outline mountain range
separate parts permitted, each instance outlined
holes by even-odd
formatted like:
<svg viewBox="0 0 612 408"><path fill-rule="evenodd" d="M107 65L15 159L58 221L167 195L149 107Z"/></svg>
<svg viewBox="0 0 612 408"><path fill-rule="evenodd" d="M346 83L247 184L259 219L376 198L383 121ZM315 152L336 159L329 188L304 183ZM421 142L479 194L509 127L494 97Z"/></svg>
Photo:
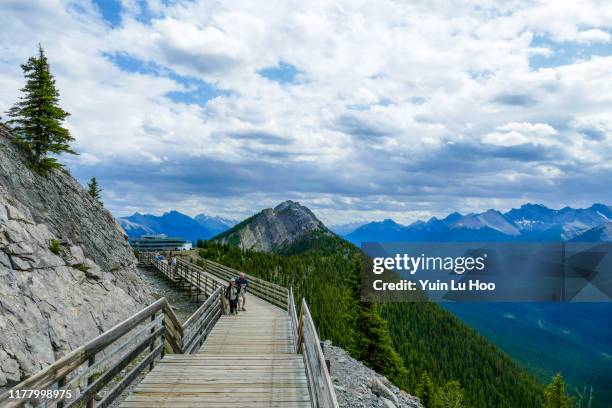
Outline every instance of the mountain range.
<svg viewBox="0 0 612 408"><path fill-rule="evenodd" d="M347 282L337 276L349 276L353 267L350 261L358 249L338 237L342 236L357 246L366 241L560 241L612 241L612 207L597 203L586 209L563 208L557 211L538 204L527 204L506 212L492 210L471 214L452 213L442 219L434 218L404 226L390 219L379 222L357 223L326 227L308 208L293 201L286 201L273 208L267 208L240 222L202 215L191 217L173 210L160 216L137 214L118 220L130 236L147 233L162 233L181 236L193 240L202 239L201 255L287 286L293 286L297 294L308 297L322 334L343 344L351 331L334 318L338 313L352 313L349 305L341 306L338 300L343 298L338 291L348 291ZM456 345L458 354L466 341L472 344L469 353L477 357L478 362L488 361L494 365L505 358L477 337L442 309L447 309L509 354L523 367L546 383L556 371L562 371L571 387L595 386L597 401L609 401L612 396L604 391L602 379L608 377L610 370L601 356L610 343L610 330L601 328L610 311L608 304L487 304L479 305L454 304L442 307L394 304L383 307L380 314L388 321L390 333L404 362L418 373L425 368L440 381L456 378L465 386L468 398L474 401L480 400L483 381L492 381L490 375L482 374L480 379L469 375L459 360L450 359L441 365L437 357L441 328L454 336L444 334L444 343L465 339ZM506 389L508 378L521 374L511 363L505 362L509 377L499 378L493 388L499 397L515 394ZM408 337L417 332L431 336L416 352ZM516 396L523 401L532 393L528 380L523 378L520 392L516 391ZM521 342L514 341L514 335L521 335ZM236 248L236 253L228 249L228 245ZM410 376L408 382L414 384L415 379ZM560 358L569 354L576 358Z"/></svg>
<svg viewBox="0 0 612 408"><path fill-rule="evenodd" d="M194 218L180 212L174 210L165 213L160 216L136 213L130 216L118 218L118 221L130 238L137 238L143 235L154 234L162 234L179 237L192 241L196 241L199 239L209 239L227 230L235 225L236 221L223 218L216 216L210 216L203 214L196 215Z"/></svg>
<svg viewBox="0 0 612 408"><path fill-rule="evenodd" d="M266 209L237 225L239 221L202 214L191 217L175 210L169 211L160 216L136 213L130 216L118 218L120 224L131 239L148 234L162 234L181 237L191 241L212 238L224 233L221 238L225 243L231 238L229 230L241 234L240 240L248 249L269 250L282 244L288 232L282 230L289 224L308 230L319 229L334 233L359 246L363 242L445 242L492 241L499 242L522 241L538 242L545 241L612 241L612 206L596 204L584 209L567 207L557 210L538 204L528 203L504 213L493 209L480 213L461 214L456 211L441 219L433 217L426 221L417 221L409 225L402 225L391 219L369 222L355 222L327 227L318 220L312 222L310 210L292 201L287 201L274 208ZM251 225L245 221L257 220Z"/></svg>
<svg viewBox="0 0 612 408"><path fill-rule="evenodd" d="M481 213L473 213L465 215L455 212L442 219L433 217L427 221L418 221L409 225L401 225L390 219L378 222L370 222L343 236L344 238L359 246L363 242L458 242L483 241L506 242L513 241L532 242L565 241L574 240L578 241L591 240L601 241L610 240L612 213L612 207L602 204L595 204L588 208L578 209L567 207L558 210L552 209L540 204L527 204L504 213L491 209Z"/></svg>
<svg viewBox="0 0 612 408"><path fill-rule="evenodd" d="M306 298L320 336L348 350L352 356L384 375L404 390L415 392L423 373L427 372L435 384L443 385L453 380L458 380L465 391L466 403L470 406L488 406L532 408L540 407L541 385L505 354L461 322L448 311L433 303L392 303L381 305L358 303L360 288L361 260L359 248L336 235L319 220L312 211L296 202L286 201L273 208L264 209L211 240L198 242L198 258L194 262L202 264L207 260L212 260L293 289L297 299Z"/></svg>
<svg viewBox="0 0 612 408"><path fill-rule="evenodd" d="M570 393L593 385L595 398L592 407L609 406L612 396L606 381L612 375L609 352L612 334L608 321L611 311L611 303L509 303L453 304L388 303L380 306L380 315L385 319L396 350L410 369L407 378L408 389L412 389L419 374L426 370L439 383L453 379L459 380L473 406L536 407L537 387L514 362L546 384L556 372L564 373ZM352 256L359 250L337 236L355 226L347 225L328 228L307 208L295 202L287 201L275 207L263 210L210 240L201 242L200 256L220 262L286 286L292 286L298 295L308 297L322 338L330 338L344 346L350 346L351 328L347 323L354 312L341 293L351 286ZM526 204L504 213L493 210L472 214L453 213L442 219L433 218L406 226L390 220L359 225L344 237L358 245L362 241L559 241L610 241L612 237L611 207L599 203L584 209L564 208L557 211L538 204ZM497 347L512 357L512 362Z"/></svg>

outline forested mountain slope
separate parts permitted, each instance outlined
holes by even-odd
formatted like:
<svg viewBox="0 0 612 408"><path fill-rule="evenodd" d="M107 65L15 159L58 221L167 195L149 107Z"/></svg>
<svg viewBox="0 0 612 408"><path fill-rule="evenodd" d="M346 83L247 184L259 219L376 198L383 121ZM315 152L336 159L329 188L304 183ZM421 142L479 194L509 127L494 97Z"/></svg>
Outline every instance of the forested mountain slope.
<svg viewBox="0 0 612 408"><path fill-rule="evenodd" d="M326 231L321 230L304 234L289 244L278 246L273 253L241 249L236 241L234 246L217 242L203 241L199 243L201 256L280 284L293 287L298 298L303 296L308 300L322 339L329 339L363 358L366 364L383 366L376 368L411 393L415 393L421 374L427 371L439 387L451 380L458 380L464 388L467 401L474 407L541 407L541 386L535 379L520 368L506 355L446 310L433 303L398 303L370 306L366 309L355 301L358 296L359 275L356 267L359 251L357 247ZM384 344L389 335L393 350L377 349L377 353L384 353L387 361L380 361L363 349L376 346L355 338L373 337ZM398 353L402 361L394 361Z"/></svg>

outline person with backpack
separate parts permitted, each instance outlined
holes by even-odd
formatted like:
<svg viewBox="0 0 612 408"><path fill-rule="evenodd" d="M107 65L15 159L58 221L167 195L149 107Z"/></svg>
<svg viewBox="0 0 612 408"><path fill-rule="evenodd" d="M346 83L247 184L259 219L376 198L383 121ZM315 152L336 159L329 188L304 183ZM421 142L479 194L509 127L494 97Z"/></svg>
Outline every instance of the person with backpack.
<svg viewBox="0 0 612 408"><path fill-rule="evenodd" d="M230 309L230 314L237 314L238 312L237 308L239 292L239 288L237 287L236 282L233 277L229 282L229 284L225 292L225 298L229 301Z"/></svg>
<svg viewBox="0 0 612 408"><path fill-rule="evenodd" d="M240 272L239 276L236 280L236 284L239 289L238 306L238 310L246 311L245 304L246 300L246 296L248 285L248 281L245 276L244 272Z"/></svg>

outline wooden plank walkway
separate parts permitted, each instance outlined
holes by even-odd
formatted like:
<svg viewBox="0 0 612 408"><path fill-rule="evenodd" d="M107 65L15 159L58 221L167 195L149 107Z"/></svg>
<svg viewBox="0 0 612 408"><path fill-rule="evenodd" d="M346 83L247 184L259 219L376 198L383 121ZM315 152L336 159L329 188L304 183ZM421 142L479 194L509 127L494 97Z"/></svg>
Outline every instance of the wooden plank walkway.
<svg viewBox="0 0 612 408"><path fill-rule="evenodd" d="M247 299L246 310L237 316L225 315L220 318L197 354L166 355L120 406L127 408L158 407L238 407L312 407L311 403L303 357L295 353L289 317L285 311L250 294Z"/></svg>

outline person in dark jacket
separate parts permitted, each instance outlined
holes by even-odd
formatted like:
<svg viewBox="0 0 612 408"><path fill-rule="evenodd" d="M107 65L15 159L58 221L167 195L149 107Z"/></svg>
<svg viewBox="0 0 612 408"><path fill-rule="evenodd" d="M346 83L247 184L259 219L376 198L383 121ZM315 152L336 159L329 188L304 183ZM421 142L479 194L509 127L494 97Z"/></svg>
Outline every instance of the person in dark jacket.
<svg viewBox="0 0 612 408"><path fill-rule="evenodd" d="M238 306L238 310L246 311L245 305L246 301L246 297L248 285L248 281L244 273L240 272L239 276L236 280L236 284L239 289Z"/></svg>
<svg viewBox="0 0 612 408"><path fill-rule="evenodd" d="M237 314L237 308L239 292L239 288L236 284L236 280L232 278L229 282L229 284L225 291L225 295L226 299L228 299L230 307L230 314Z"/></svg>

